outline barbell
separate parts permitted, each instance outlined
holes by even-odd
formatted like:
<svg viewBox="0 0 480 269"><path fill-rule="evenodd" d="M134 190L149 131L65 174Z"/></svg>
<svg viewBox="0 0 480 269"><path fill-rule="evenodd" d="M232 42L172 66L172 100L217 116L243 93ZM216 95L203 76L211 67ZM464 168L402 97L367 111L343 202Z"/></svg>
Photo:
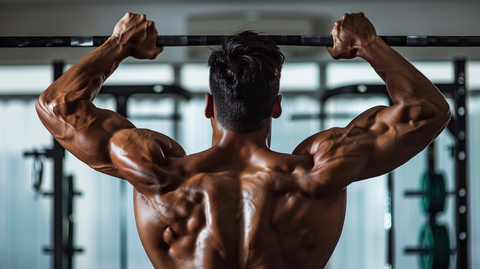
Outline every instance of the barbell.
<svg viewBox="0 0 480 269"><path fill-rule="evenodd" d="M0 36L0 47L6 48L21 47L96 47L102 45L110 36ZM433 46L438 47L480 47L480 36L437 36L411 35L409 36L380 36L389 46L421 47ZM229 35L159 35L156 41L156 46L202 46L217 45ZM330 35L263 35L273 41L278 45L297 46L333 46L333 37Z"/></svg>

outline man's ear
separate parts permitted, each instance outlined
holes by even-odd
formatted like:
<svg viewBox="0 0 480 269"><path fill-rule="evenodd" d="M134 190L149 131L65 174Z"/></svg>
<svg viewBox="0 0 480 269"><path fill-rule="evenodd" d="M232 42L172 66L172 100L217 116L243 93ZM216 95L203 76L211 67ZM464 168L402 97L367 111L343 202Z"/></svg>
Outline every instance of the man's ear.
<svg viewBox="0 0 480 269"><path fill-rule="evenodd" d="M206 118L214 118L214 107L213 96L209 93L207 93L205 97L206 97L206 100L205 115Z"/></svg>
<svg viewBox="0 0 480 269"><path fill-rule="evenodd" d="M281 95L277 95L275 102L274 109L273 107L272 116L273 118L277 118L281 116L282 112L281 102L282 98L282 96Z"/></svg>

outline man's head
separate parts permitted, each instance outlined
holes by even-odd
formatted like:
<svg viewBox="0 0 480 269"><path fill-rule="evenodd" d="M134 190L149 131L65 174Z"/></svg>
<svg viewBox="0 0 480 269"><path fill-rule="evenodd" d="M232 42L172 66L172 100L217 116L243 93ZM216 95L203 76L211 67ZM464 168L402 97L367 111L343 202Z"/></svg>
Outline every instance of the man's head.
<svg viewBox="0 0 480 269"><path fill-rule="evenodd" d="M272 112L278 95L280 75L284 57L277 45L268 39L250 31L245 31L225 39L219 47L213 50L208 62L210 69L210 88L214 102L217 120L223 128L233 132L242 133L252 132L261 130L272 116Z"/></svg>

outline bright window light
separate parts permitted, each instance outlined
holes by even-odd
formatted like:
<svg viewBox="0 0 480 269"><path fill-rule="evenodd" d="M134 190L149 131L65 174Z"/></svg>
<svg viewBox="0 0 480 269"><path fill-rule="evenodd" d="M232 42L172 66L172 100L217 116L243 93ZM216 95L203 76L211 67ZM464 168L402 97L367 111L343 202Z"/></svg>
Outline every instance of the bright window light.
<svg viewBox="0 0 480 269"><path fill-rule="evenodd" d="M53 68L49 65L26 65L16 66L13 65L9 66L0 66L0 93L19 94L25 94L40 93L48 87L53 82Z"/></svg>
<svg viewBox="0 0 480 269"><path fill-rule="evenodd" d="M188 91L193 92L209 92L209 67L205 64L186 64L181 67L180 74L180 83L181 87L182 87Z"/></svg>
<svg viewBox="0 0 480 269"><path fill-rule="evenodd" d="M149 85L162 84L169 85L174 83L174 69L172 65L168 64L120 64L113 74L105 81L104 85ZM67 70L73 65L67 65L65 70Z"/></svg>
<svg viewBox="0 0 480 269"><path fill-rule="evenodd" d="M282 72L280 83L280 91L314 91L319 89L320 83L320 73L318 64L314 63L291 63L283 65Z"/></svg>
<svg viewBox="0 0 480 269"><path fill-rule="evenodd" d="M383 82L378 75L368 63L364 62L341 62L336 63L331 63L327 65L326 70L326 85L328 89L334 89L342 86L362 84L382 84Z"/></svg>
<svg viewBox="0 0 480 269"><path fill-rule="evenodd" d="M344 62L342 63L331 63L327 65L327 79L326 83L328 88L332 89L343 86L361 84L383 84L383 81L370 65L366 62L352 62L350 63ZM411 62L415 67L434 83L453 83L453 66L452 62Z"/></svg>
<svg viewBox="0 0 480 269"><path fill-rule="evenodd" d="M454 82L454 67L452 62L444 61L446 62L412 62L413 65L429 79L434 83L443 84L449 84Z"/></svg>
<svg viewBox="0 0 480 269"><path fill-rule="evenodd" d="M280 86L282 91L314 91L318 89L320 84L319 77L319 66L315 63L292 63L283 65ZM187 64L181 67L181 74L180 78L182 87L193 92L209 92L209 68L204 64Z"/></svg>
<svg viewBox="0 0 480 269"><path fill-rule="evenodd" d="M172 65L166 64L123 64L118 67L118 69L105 81L105 85L133 85L131 84L140 85L163 84L169 85L174 83L174 70Z"/></svg>
<svg viewBox="0 0 480 269"><path fill-rule="evenodd" d="M472 61L467 63L467 76L466 74L468 88L471 90L480 90L480 61Z"/></svg>

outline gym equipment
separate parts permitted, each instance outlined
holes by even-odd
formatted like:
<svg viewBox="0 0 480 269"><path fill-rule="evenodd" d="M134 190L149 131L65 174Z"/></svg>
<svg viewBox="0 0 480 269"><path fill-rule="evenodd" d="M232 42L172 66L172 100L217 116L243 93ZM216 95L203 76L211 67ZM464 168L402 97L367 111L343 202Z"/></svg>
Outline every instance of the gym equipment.
<svg viewBox="0 0 480 269"><path fill-rule="evenodd" d="M425 269L448 269L450 262L450 255L456 251L450 249L450 244L448 232L445 226L430 222L422 227L419 237L419 247L413 248L405 248L405 254L416 254L420 255L420 268Z"/></svg>
<svg viewBox="0 0 480 269"><path fill-rule="evenodd" d="M432 220L433 220L438 212L443 212L445 205L445 201L447 194L454 194L453 192L447 193L445 189L445 181L443 176L441 173L437 173L435 167L435 151L434 142L427 147L428 152L427 153L428 169L422 177L421 184L421 190L417 191L406 191L405 194L406 197L418 196L422 196L421 205L424 213L429 213Z"/></svg>
<svg viewBox="0 0 480 269"><path fill-rule="evenodd" d="M0 37L0 47L97 47L104 43L110 36L19 36L15 37L9 36ZM436 36L412 35L410 36L380 36L388 45L393 46L424 47L428 46L451 47L476 47L480 46L480 36ZM163 36L157 36L156 42L157 46L206 46L219 44L223 38L228 37L223 35L173 35ZM334 46L333 37L330 35L265 35L268 39L273 41L278 45L307 46Z"/></svg>
<svg viewBox="0 0 480 269"><path fill-rule="evenodd" d="M446 195L444 178L442 174L435 173L430 171L430 172L425 173L422 179L422 185L425 192L423 196L422 203L424 212L433 213L440 212L444 210L445 200Z"/></svg>
<svg viewBox="0 0 480 269"><path fill-rule="evenodd" d="M423 212L432 214L433 215L444 210L446 195L454 193L447 193L445 189L445 182L444 178L442 174L431 171L427 171L422 177L422 190L418 191L406 191L405 196L422 196L421 205Z"/></svg>
<svg viewBox="0 0 480 269"><path fill-rule="evenodd" d="M32 186L36 194L39 195L43 194L43 192L41 188L43 180L43 176L44 162L45 153L42 153L35 150L31 151L33 152L25 152L24 155L26 157L33 157L32 178L33 186Z"/></svg>

